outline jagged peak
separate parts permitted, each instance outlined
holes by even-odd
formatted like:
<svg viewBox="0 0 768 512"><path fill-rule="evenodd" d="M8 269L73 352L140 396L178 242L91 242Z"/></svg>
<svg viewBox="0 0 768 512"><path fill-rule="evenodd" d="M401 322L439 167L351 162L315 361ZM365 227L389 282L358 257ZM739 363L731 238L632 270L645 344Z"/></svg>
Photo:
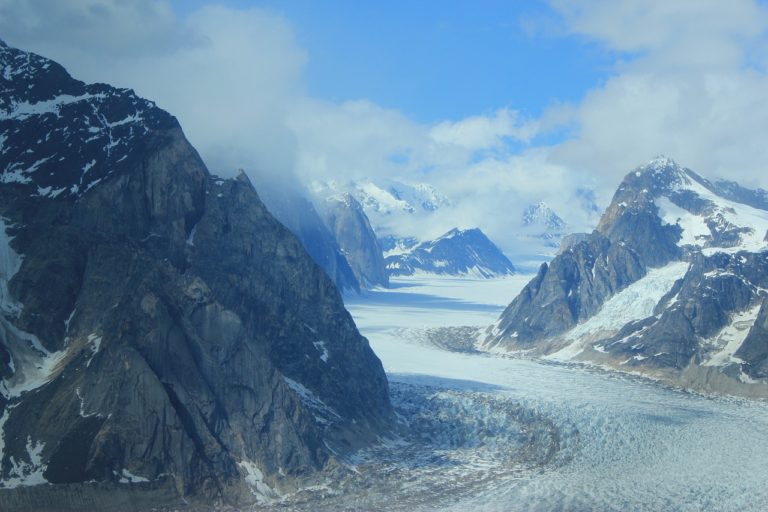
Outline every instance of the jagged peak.
<svg viewBox="0 0 768 512"><path fill-rule="evenodd" d="M538 203L529 205L524 211L522 217L522 222L523 226L541 225L545 228L555 230L564 228L566 224L564 220L544 201L539 201Z"/></svg>
<svg viewBox="0 0 768 512"><path fill-rule="evenodd" d="M663 154L658 154L651 160L642 167L658 170L670 168L681 168L680 166L674 159Z"/></svg>
<svg viewBox="0 0 768 512"><path fill-rule="evenodd" d="M7 48L8 46L3 39L0 39L0 47Z"/></svg>
<svg viewBox="0 0 768 512"><path fill-rule="evenodd" d="M472 228L462 229L455 227L450 230L435 240L447 239L452 238L458 236L464 236L471 235L477 233L483 233L478 227Z"/></svg>
<svg viewBox="0 0 768 512"><path fill-rule="evenodd" d="M646 176L651 176L656 178L665 177L677 181L681 179L689 179L687 170L679 164L673 159L665 155L660 154L645 164L637 168L630 176L633 174L637 177Z"/></svg>
<svg viewBox="0 0 768 512"><path fill-rule="evenodd" d="M354 197L351 193L347 192L343 192L330 195L325 198L325 202L333 204L333 203L340 204L347 208L350 208L362 212L363 210L362 205Z"/></svg>

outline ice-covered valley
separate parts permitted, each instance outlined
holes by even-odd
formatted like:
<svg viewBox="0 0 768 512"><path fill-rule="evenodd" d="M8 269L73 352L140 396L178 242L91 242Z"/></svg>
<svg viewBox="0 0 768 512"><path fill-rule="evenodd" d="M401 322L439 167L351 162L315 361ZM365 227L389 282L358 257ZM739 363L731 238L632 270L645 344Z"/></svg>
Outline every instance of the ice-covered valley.
<svg viewBox="0 0 768 512"><path fill-rule="evenodd" d="M505 358L473 352L467 339L473 335L472 326L488 326L530 276L515 276L496 280L405 278L395 280L390 290L375 290L362 297L346 297L346 305L384 364L398 411L411 426L409 437L384 441L380 447L358 456L352 476L301 494L283 503L287 509L314 510L635 511L759 511L768 509L768 403L699 395L670 389L646 380L557 363Z"/></svg>

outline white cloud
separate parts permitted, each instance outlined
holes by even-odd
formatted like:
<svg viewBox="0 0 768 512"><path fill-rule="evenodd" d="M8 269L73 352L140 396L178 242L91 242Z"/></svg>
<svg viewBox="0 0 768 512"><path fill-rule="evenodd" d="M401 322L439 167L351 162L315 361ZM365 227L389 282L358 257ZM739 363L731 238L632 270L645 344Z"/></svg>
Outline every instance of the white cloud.
<svg viewBox="0 0 768 512"><path fill-rule="evenodd" d="M290 24L280 16L263 9L233 9L217 6L204 6L183 20L177 19L167 3L147 0L124 1L116 0L50 1L33 2L0 0L0 29L9 44L37 52L60 62L76 77L88 81L103 81L119 86L131 87L178 117L187 135L214 173L231 174L240 166L258 174L267 173L273 179L289 177L293 170L296 151L295 136L285 125L287 109L301 94L301 76L307 54L298 44Z"/></svg>
<svg viewBox="0 0 768 512"><path fill-rule="evenodd" d="M105 0L0 0L0 29L4 38L39 53L65 61L83 71L99 59L120 59L131 56L143 55L149 52L168 53L182 46L202 43L200 37L179 24L169 2L160 0L139 0L127 1Z"/></svg>
<svg viewBox="0 0 768 512"><path fill-rule="evenodd" d="M555 160L566 166L594 171L607 178L611 187L631 168L659 153L664 153L707 176L720 176L740 181L746 185L768 187L768 174L764 171L768 156L768 146L761 142L768 106L765 98L768 82L766 53L768 20L766 7L754 1L742 0L724 3L719 1L576 1L552 0L552 4L563 16L571 32L603 43L608 50L634 53L629 57L618 58L615 74L602 85L591 90L580 103L568 106L568 115L560 115L576 126L576 136L554 149Z"/></svg>
<svg viewBox="0 0 768 512"><path fill-rule="evenodd" d="M528 142L537 130L534 123L520 123L517 112L503 108L490 115L482 115L469 117L456 122L446 121L436 124L430 131L431 138L438 144L454 145L473 151L502 147L506 139L511 138Z"/></svg>
<svg viewBox="0 0 768 512"><path fill-rule="evenodd" d="M540 119L524 119L512 108L426 125L364 99L335 103L309 97L303 89L303 71L309 56L299 43L289 21L269 10L204 6L183 20L176 17L168 2L145 0L0 1L0 31L9 43L59 60L78 78L132 87L175 115L213 172L228 174L242 166L263 180L291 179L296 174L303 180L395 179L430 182L452 197L456 206L449 213L411 220L410 231L432 237L454 226L480 226L512 253L515 227L526 204L545 200L576 229L587 229L595 221L584 212L577 187L594 186L603 204L628 170L662 152L708 176L721 176L768 188L768 145L763 142L764 120L768 118L768 75L767 15L765 6L750 0L718 1L550 0L559 17L555 30L531 30L532 37L561 37L564 32L598 42L616 55L614 73L576 103L552 105ZM565 125L573 135L559 144L535 147L538 135Z"/></svg>

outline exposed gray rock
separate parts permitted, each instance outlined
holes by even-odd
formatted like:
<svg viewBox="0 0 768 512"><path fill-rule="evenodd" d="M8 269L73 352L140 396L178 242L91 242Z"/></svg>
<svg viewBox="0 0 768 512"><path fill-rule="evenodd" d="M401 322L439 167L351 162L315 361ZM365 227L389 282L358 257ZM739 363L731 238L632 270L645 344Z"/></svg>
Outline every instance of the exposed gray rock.
<svg viewBox="0 0 768 512"><path fill-rule="evenodd" d="M624 179L594 233L566 241L557 256L536 275L506 309L496 323L487 329L483 346L530 350L558 358L595 361L619 368L645 372L676 383L710 390L754 396L768 395L765 382L757 380L766 378L764 308L758 312L768 288L768 249L761 236L768 219L768 212L752 209L761 206L760 195L731 183L721 196L717 185L663 157L633 171ZM625 319L621 321L622 311L608 303L615 297L627 309ZM668 268L675 278L653 280L648 274L663 275ZM655 296L652 308L637 306ZM619 296L626 289L630 295Z"/></svg>
<svg viewBox="0 0 768 512"><path fill-rule="evenodd" d="M548 264L542 264L536 276L504 311L494 329L490 342L496 344L503 339L516 346L527 346L541 339L562 333L583 319L594 315L606 299L644 275L645 267L637 254L625 244L613 244L602 234L595 232L587 240L577 243Z"/></svg>
<svg viewBox="0 0 768 512"><path fill-rule="evenodd" d="M156 503L182 497L243 503L269 499L320 469L333 467L335 458L373 441L391 427L393 417L384 370L344 308L338 290L291 233L270 215L245 175L226 180L211 176L173 117L129 91L77 82L51 60L0 46L0 64L7 69L0 85L0 179L1 253L17 255L21 266L1 275L8 290L0 321L0 508L44 508L57 496L82 497L81 509L95 503L120 510L127 492L143 495L134 502ZM25 497L27 486L48 483L37 488L36 501Z"/></svg>
<svg viewBox="0 0 768 512"><path fill-rule="evenodd" d="M563 236L561 241L556 256L566 251L580 242L588 240L590 236L590 233L574 233Z"/></svg>
<svg viewBox="0 0 768 512"><path fill-rule="evenodd" d="M764 299L756 319L742 345L735 353L737 357L745 361L744 370L750 377L763 379L768 378L768 299Z"/></svg>
<svg viewBox="0 0 768 512"><path fill-rule="evenodd" d="M720 180L715 180L711 187L717 191L717 193L723 197L764 210L768 210L768 191L761 189L749 189L741 186L736 181Z"/></svg>
<svg viewBox="0 0 768 512"><path fill-rule="evenodd" d="M324 222L335 238L360 285L367 288L373 286L389 286L389 281L384 262L383 252L378 240L362 207L349 193L327 197L319 207Z"/></svg>

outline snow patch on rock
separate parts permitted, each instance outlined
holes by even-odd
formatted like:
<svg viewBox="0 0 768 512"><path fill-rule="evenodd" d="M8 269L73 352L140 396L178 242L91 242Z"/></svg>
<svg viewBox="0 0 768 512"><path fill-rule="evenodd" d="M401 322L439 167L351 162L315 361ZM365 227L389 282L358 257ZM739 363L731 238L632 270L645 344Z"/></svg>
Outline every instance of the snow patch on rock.
<svg viewBox="0 0 768 512"><path fill-rule="evenodd" d="M243 459L237 465L245 471L245 482L249 485L251 492L256 498L258 503L264 505L268 505L274 503L281 496L265 483L263 473L255 463L249 460Z"/></svg>
<svg viewBox="0 0 768 512"><path fill-rule="evenodd" d="M586 343L614 335L625 325L630 322L644 319L652 315L656 305L672 288L675 282L683 277L689 269L689 262L673 262L663 267L652 269L644 277L628 286L605 302L599 312L563 335L564 339L572 342L559 351L549 355L548 359L565 360L572 359L584 350Z"/></svg>
<svg viewBox="0 0 768 512"><path fill-rule="evenodd" d="M0 482L0 487L12 489L12 488L41 485L48 483L43 474L48 466L42 462L42 452L45 446L44 442L33 442L29 435L27 438L26 450L30 461L17 460L13 457L9 457L9 461L11 468L8 472L6 478Z"/></svg>
<svg viewBox="0 0 768 512"><path fill-rule="evenodd" d="M331 407L326 404L315 394L300 383L287 377L282 377L287 385L297 394L301 401L315 413L315 420L319 423L325 425L329 424L333 421L342 417Z"/></svg>
<svg viewBox="0 0 768 512"><path fill-rule="evenodd" d="M733 315L729 324L724 327L718 334L702 342L702 346L708 348L715 350L708 358L700 364L703 366L723 366L732 363L742 363L740 359L734 356L743 343L756 320L760 309L760 304L751 308Z"/></svg>

